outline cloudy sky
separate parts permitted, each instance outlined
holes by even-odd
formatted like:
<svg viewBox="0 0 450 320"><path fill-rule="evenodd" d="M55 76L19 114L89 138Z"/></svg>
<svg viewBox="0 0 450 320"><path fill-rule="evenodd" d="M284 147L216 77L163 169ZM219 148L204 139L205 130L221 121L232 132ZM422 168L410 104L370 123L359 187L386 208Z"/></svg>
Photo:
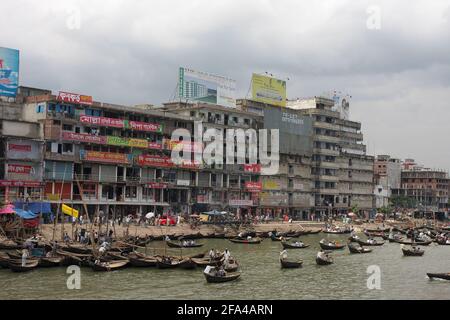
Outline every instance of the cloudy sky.
<svg viewBox="0 0 450 320"><path fill-rule="evenodd" d="M0 21L0 46L21 49L21 84L55 90L64 90L91 95L98 101L125 104L149 103L158 104L170 100L175 94L178 66L185 66L237 79L238 97L246 97L252 72L269 72L280 78L288 78L288 98L319 95L336 90L352 95L351 118L362 122L369 154L388 154L402 158L412 157L429 167L450 170L450 0L416 1L374 1L226 0L160 0L49 1L2 0L0 6L2 14Z"/></svg>

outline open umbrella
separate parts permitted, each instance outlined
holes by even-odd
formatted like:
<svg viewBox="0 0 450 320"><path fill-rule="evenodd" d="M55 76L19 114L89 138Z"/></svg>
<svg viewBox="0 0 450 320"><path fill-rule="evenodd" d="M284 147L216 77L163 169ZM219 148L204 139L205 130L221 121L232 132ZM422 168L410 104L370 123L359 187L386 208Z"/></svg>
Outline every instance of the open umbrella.
<svg viewBox="0 0 450 320"><path fill-rule="evenodd" d="M154 217L156 215L152 212L148 212L145 216L146 219L150 219Z"/></svg>
<svg viewBox="0 0 450 320"><path fill-rule="evenodd" d="M14 209L14 205L10 204L7 205L1 209L0 210L0 214L13 214L15 213Z"/></svg>
<svg viewBox="0 0 450 320"><path fill-rule="evenodd" d="M349 212L348 215L350 217L356 217L357 215L353 212Z"/></svg>

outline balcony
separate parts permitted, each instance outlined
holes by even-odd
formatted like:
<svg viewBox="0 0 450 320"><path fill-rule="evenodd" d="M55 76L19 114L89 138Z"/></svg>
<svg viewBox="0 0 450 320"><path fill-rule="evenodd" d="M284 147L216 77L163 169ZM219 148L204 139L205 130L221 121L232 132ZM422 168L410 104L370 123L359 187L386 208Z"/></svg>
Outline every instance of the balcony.
<svg viewBox="0 0 450 320"><path fill-rule="evenodd" d="M318 134L319 135L315 135L314 138L315 141L320 141L334 143L338 143L340 142L340 138L335 136L331 136Z"/></svg>
<svg viewBox="0 0 450 320"><path fill-rule="evenodd" d="M314 127L323 129L327 129L331 130L340 131L340 126L334 123L331 123L319 121L315 121L314 123Z"/></svg>
<svg viewBox="0 0 450 320"><path fill-rule="evenodd" d="M339 194L339 193L337 188L314 188L313 191L315 193L324 194L328 194L332 195Z"/></svg>
<svg viewBox="0 0 450 320"><path fill-rule="evenodd" d="M79 159L73 154L65 154L53 153L48 151L46 152L45 153L45 160L64 161L79 162Z"/></svg>
<svg viewBox="0 0 450 320"><path fill-rule="evenodd" d="M125 176L125 181L128 183L136 184L141 182L141 177L135 176L127 176L126 178Z"/></svg>
<svg viewBox="0 0 450 320"><path fill-rule="evenodd" d="M97 182L99 181L99 177L97 175L89 174L74 174L74 180L82 181L93 182Z"/></svg>
<svg viewBox="0 0 450 320"><path fill-rule="evenodd" d="M338 176L328 175L315 175L315 179L322 181L331 182L337 182L339 181L339 177Z"/></svg>
<svg viewBox="0 0 450 320"><path fill-rule="evenodd" d="M324 148L314 148L313 151L314 154L323 155L335 156L339 156L340 154L339 150L328 149Z"/></svg>
<svg viewBox="0 0 450 320"><path fill-rule="evenodd" d="M340 167L340 165L338 163L329 161L317 161L312 163L312 166L323 168L332 169L339 169Z"/></svg>

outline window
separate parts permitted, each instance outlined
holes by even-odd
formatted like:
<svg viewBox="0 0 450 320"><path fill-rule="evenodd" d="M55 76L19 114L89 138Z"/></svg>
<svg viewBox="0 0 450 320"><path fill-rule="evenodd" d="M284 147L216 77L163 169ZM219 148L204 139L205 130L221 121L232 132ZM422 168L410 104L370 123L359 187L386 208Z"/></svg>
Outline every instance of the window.
<svg viewBox="0 0 450 320"><path fill-rule="evenodd" d="M137 198L137 187L135 186L126 186L125 194L126 198Z"/></svg>
<svg viewBox="0 0 450 320"><path fill-rule="evenodd" d="M62 146L62 152L65 153L73 153L73 144L65 143Z"/></svg>
<svg viewBox="0 0 450 320"><path fill-rule="evenodd" d="M250 119L244 119L244 124L246 125L250 125Z"/></svg>
<svg viewBox="0 0 450 320"><path fill-rule="evenodd" d="M73 126L68 124L63 124L63 130L68 131L73 131Z"/></svg>

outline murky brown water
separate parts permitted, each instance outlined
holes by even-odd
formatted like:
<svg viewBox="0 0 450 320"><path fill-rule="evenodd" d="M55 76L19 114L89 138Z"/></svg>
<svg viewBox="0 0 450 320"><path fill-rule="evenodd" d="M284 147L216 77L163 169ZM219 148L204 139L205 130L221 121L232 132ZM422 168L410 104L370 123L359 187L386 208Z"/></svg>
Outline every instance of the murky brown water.
<svg viewBox="0 0 450 320"><path fill-rule="evenodd" d="M301 237L305 243L311 244L310 248L298 250L289 250L289 256L304 259L303 267L299 269L281 269L278 259L282 244L266 239L259 245L234 244L226 240L218 239L198 240L207 244L203 248L191 249L187 253L216 248L223 250L226 246L239 261L242 267L242 275L238 281L220 284L207 284L201 269L191 270L167 270L130 268L107 273L95 272L88 268L81 268L81 290L69 290L66 285L67 277L66 268L39 269L26 273L18 274L6 269L0 269L0 299L240 299L450 299L450 281L429 280L425 272L450 272L450 247L433 245L423 247L426 251L424 257L403 257L399 244L387 243L380 247L374 247L373 253L358 255L350 255L347 249L334 252L335 264L328 266L316 266L315 256L319 248L319 240L324 237L346 241L347 235L328 235L320 234ZM366 271L369 265L378 265L381 269L381 290L369 290L366 285L369 275ZM164 247L164 243L155 241L151 246ZM180 251L172 248L171 253L178 255Z"/></svg>

